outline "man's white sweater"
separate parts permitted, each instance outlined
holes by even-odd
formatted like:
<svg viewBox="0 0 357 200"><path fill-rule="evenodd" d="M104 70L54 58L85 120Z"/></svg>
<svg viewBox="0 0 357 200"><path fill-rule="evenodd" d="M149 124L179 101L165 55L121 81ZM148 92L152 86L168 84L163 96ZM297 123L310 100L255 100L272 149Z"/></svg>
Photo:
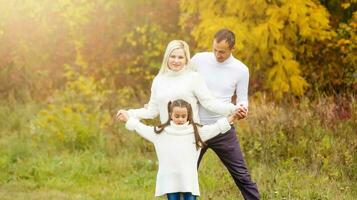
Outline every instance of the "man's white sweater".
<svg viewBox="0 0 357 200"><path fill-rule="evenodd" d="M156 76L153 81L151 89L151 95L147 107L139 109L132 109L128 110L129 116L141 119L152 119L159 115L160 115L160 121L163 123L168 120L168 111L167 109L169 101L173 101L178 99L182 99L190 103L193 111L193 120L198 123L200 123L198 112L198 102L204 107L214 113L218 113L221 116L227 116L233 112L236 108L233 104L216 99L209 90L206 85L205 82L200 74L189 69L184 69L178 72L169 70L168 72Z"/></svg>
<svg viewBox="0 0 357 200"><path fill-rule="evenodd" d="M208 88L213 94L217 98L221 101L226 103L231 102L231 98L236 90L237 98L236 104L238 107L241 103L244 107L248 108L248 93L249 75L249 71L247 67L242 62L235 58L231 55L228 59L221 63L217 61L213 53L211 52L205 52L201 53L197 53L191 60L191 64L203 78ZM204 106L200 105L199 108L199 116L202 124L209 124L213 123L219 119L223 117L219 112L212 112Z"/></svg>
<svg viewBox="0 0 357 200"><path fill-rule="evenodd" d="M160 196L168 193L183 192L190 192L194 195L199 196L199 186L197 168L197 163L201 149L197 150L196 147L193 126L187 123L183 125L177 125L171 121L171 124L164 129L164 131L159 134L154 133L154 127L145 125L135 118L130 117L126 124L126 128L130 130L135 130L138 134L154 144L159 164L158 172L157 176L155 196ZM215 123L215 124L203 126L198 128L199 133L203 141L207 141L209 139L214 137L220 133L226 133L231 127L227 119L228 118L222 118Z"/></svg>

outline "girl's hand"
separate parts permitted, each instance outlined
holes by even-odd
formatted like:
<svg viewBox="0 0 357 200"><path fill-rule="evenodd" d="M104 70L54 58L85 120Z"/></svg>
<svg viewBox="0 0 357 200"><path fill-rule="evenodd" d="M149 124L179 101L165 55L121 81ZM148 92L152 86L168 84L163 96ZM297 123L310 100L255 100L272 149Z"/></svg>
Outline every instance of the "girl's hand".
<svg viewBox="0 0 357 200"><path fill-rule="evenodd" d="M119 110L117 113L116 117L119 121L124 122L126 122L127 121L129 117L128 118L128 113L124 110Z"/></svg>

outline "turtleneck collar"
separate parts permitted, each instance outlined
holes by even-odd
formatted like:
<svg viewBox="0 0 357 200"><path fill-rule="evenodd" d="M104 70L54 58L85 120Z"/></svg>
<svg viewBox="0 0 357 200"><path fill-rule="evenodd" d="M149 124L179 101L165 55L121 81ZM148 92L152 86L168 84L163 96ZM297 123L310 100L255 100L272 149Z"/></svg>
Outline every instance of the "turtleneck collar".
<svg viewBox="0 0 357 200"><path fill-rule="evenodd" d="M225 65L231 63L234 58L232 54L226 59L226 60L222 62L218 62L216 59L217 58L214 58L216 63L221 65Z"/></svg>
<svg viewBox="0 0 357 200"><path fill-rule="evenodd" d="M172 121L170 121L170 126L167 126L165 129L165 130L168 134L179 135L183 135L192 134L193 132L193 126L187 122L181 125L176 124Z"/></svg>
<svg viewBox="0 0 357 200"><path fill-rule="evenodd" d="M178 76L183 74L187 71L187 67L186 65L179 71L174 71L168 68L167 69L165 73L164 74L168 76Z"/></svg>

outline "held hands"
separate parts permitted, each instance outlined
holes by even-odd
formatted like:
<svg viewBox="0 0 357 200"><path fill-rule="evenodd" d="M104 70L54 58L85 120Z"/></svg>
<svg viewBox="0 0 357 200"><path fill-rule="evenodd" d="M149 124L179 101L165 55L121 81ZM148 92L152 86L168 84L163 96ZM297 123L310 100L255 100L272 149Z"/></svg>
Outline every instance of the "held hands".
<svg viewBox="0 0 357 200"><path fill-rule="evenodd" d="M243 119L247 116L247 111L248 111L246 107L245 107L241 104L240 103L240 107L239 107L235 110L233 114L232 114L228 117L228 121L231 123L233 123L234 120L238 120Z"/></svg>
<svg viewBox="0 0 357 200"><path fill-rule="evenodd" d="M243 104L240 104L240 107L236 109L235 113L234 113L236 118L239 120L242 119L244 119L247 115L248 110L247 109Z"/></svg>
<svg viewBox="0 0 357 200"><path fill-rule="evenodd" d="M127 111L123 110L119 110L116 115L116 118L121 122L127 122L129 117Z"/></svg>

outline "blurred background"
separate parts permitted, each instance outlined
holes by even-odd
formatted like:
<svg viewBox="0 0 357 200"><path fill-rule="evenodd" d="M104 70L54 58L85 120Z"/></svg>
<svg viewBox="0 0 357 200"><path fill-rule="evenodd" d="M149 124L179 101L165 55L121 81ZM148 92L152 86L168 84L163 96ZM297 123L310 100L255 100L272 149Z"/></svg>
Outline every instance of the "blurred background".
<svg viewBox="0 0 357 200"><path fill-rule="evenodd" d="M233 55L246 64L250 71L250 112L248 118L236 123L241 145L253 179L261 190L262 199L357 199L357 66L356 61L357 0L254 0L246 1L224 0L71 0L0 0L0 199L153 199L157 166L155 152L152 145L133 133L127 131L114 118L117 109L139 107L148 102L152 78L158 73L166 46L172 39L182 39L189 43L192 54L203 51L210 51L214 33L222 27L231 29L236 35L236 47ZM214 154L210 151L205 157L200 169L201 199L242 199L227 171ZM146 121L154 125L158 121Z"/></svg>

